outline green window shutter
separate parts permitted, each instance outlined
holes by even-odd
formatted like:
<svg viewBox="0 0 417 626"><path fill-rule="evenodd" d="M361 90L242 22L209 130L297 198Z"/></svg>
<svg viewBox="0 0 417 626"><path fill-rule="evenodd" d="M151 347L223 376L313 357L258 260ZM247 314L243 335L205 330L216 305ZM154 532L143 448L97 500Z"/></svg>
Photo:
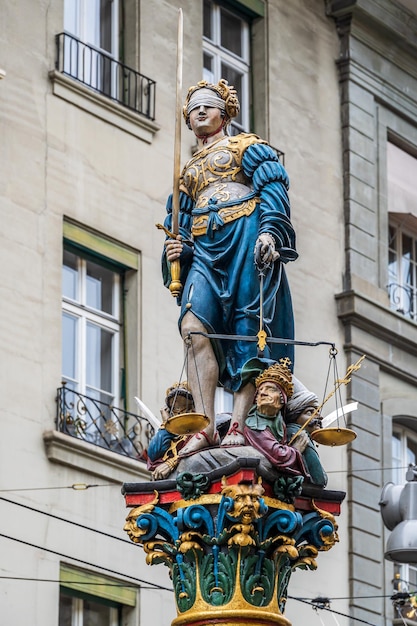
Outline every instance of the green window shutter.
<svg viewBox="0 0 417 626"><path fill-rule="evenodd" d="M60 564L60 584L61 588L75 591L80 593L110 601L110 602L124 605L132 607L136 607L137 589L132 587L124 586L122 582L116 579L112 579L95 573L92 573L77 569L65 564Z"/></svg>
<svg viewBox="0 0 417 626"><path fill-rule="evenodd" d="M126 246L97 234L70 221L64 219L63 228L63 241L80 250L85 250L99 258L108 260L125 269L139 270L139 257L138 252Z"/></svg>
<svg viewBox="0 0 417 626"><path fill-rule="evenodd" d="M252 18L265 17L265 4L264 0L220 0L219 3L226 7L228 4L230 8L234 8L238 10Z"/></svg>

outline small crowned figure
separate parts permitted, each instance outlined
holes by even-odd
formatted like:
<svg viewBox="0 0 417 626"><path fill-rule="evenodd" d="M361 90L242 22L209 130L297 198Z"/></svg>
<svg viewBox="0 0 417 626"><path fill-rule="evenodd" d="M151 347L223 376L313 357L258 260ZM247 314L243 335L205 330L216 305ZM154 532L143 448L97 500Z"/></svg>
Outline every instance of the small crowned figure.
<svg viewBox="0 0 417 626"><path fill-rule="evenodd" d="M283 415L289 398L293 395L294 388L291 371L288 366L288 359L281 359L279 363L275 363L264 371L255 381L256 390L255 403L249 413L245 423L244 435L248 443L263 454L266 459L276 468L286 474L305 477L308 481L310 477L307 468L303 460L303 453L309 442L308 434L301 432L292 446L288 445L286 427Z"/></svg>

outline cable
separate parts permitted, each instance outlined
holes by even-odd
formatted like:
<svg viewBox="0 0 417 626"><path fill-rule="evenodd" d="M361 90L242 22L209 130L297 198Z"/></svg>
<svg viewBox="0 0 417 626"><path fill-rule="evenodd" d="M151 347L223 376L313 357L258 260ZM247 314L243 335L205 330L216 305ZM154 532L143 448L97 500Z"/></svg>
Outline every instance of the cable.
<svg viewBox="0 0 417 626"><path fill-rule="evenodd" d="M40 546L0 533L1 537L38 549L81 563L88 566L93 567L118 575L123 576L142 583L141 588L148 589L158 589L172 592L174 590L148 581L101 566ZM309 605L313 608L327 610L331 612L372 626L376 625L361 619L334 610L325 605L331 601L342 600L373 599L376 598L393 598L390 594L386 595L375 595L363 596L326 598L326 603L322 602L318 604L317 599L309 599L287 595L289 599L295 600ZM56 582L60 583L62 581L51 579L39 579L20 577L4 576L0 575L0 579L37 582ZM97 585L102 584L108 586L120 586L125 587L130 585L121 582L120 585L109 583L83 582L83 584L92 584ZM146 584L150 585L147 588Z"/></svg>
<svg viewBox="0 0 417 626"><path fill-rule="evenodd" d="M89 567L93 567L113 574L134 580L140 583L144 583L149 585L153 588L166 591L173 592L173 590L149 581L145 581L142 579L123 573L92 563L83 560L60 552L56 551L19 539L0 533L0 537L1 537L20 543L24 545L50 553L63 558L78 562Z"/></svg>
<svg viewBox="0 0 417 626"><path fill-rule="evenodd" d="M393 594L380 594L376 595L372 595L356 596L350 596L338 597L326 598L330 601L348 600L369 599L387 598L391 598ZM308 598L304 598L304 600L308 600ZM302 599L300 598L293 598L296 599Z"/></svg>
<svg viewBox="0 0 417 626"><path fill-rule="evenodd" d="M29 578L25 577L5 576L0 576L0 580L10 580L26 582L41 582L56 583L60 584L64 582L64 584L74 584L86 586L90 585L95 586L115 587L128 588L137 588L137 585L121 582L122 583L98 582L93 582L83 581L80 584L80 580L73 580L75 581L67 580L63 581L56 579ZM153 586L140 585L140 589L153 589Z"/></svg>
<svg viewBox="0 0 417 626"><path fill-rule="evenodd" d="M76 483L71 485L50 487L41 487L0 489L0 493L17 492L27 492L47 490L54 490L71 489L76 491L87 490L91 488L106 487L122 487L123 483L113 483L96 484ZM364 472L386 471L399 470L405 470L409 469L409 465L405 466L385 466L373 468L367 468L361 469L359 468L343 470L326 470L326 474L354 474Z"/></svg>
<svg viewBox="0 0 417 626"><path fill-rule="evenodd" d="M377 626L372 623L362 619L343 613L327 607L326 605L320 606L315 605L313 600L308 600L297 597L288 596L288 598L302 602L311 606L316 610L320 609L325 610L338 615L346 617L346 618L366 624L369 626Z"/></svg>
<svg viewBox="0 0 417 626"><path fill-rule="evenodd" d="M46 516L75 526L110 538L115 539L124 543L138 547L137 545L132 543L131 541L91 527L78 523L38 509L29 506L25 504L19 503L0 496L0 500L5 502L10 503L23 508Z"/></svg>
<svg viewBox="0 0 417 626"><path fill-rule="evenodd" d="M392 594L388 594L384 595L373 595L365 596L343 597L339 597L325 598L330 602L341 600L350 600L385 598L392 598ZM0 580L4 579L9 580L32 582L55 582L59 583L63 581L52 579L44 579L21 577L8 576L0 575ZM127 583L114 583L84 582L81 584L90 585L96 585L130 587L136 587L136 585L130 585ZM311 604L313 608L324 608L320 606L317 607L315 602L306 598L288 596L288 598L305 602ZM78 584L81 581L78 580L74 581L64 581L67 582L73 582ZM148 588L153 588L152 583L148 583L152 586ZM141 588L147 588L142 585ZM409 594L413 596L413 593Z"/></svg>
<svg viewBox="0 0 417 626"><path fill-rule="evenodd" d="M331 473L338 474L345 474L349 473L352 474L364 472L384 471L401 470L407 470L410 466L398 466L390 467L367 468L362 469L358 468L346 470L326 470L327 475Z"/></svg>
<svg viewBox="0 0 417 626"><path fill-rule="evenodd" d="M80 580L73 580L75 581L67 580L63 581L56 579L29 578L25 577L9 576L0 576L0 580L11 580L27 582L42 582L57 583L61 584L63 582L66 584L81 584L86 586L91 585L97 586L116 587L122 587L137 588L137 585L121 583L99 582L93 582L83 581L80 583Z"/></svg>
<svg viewBox="0 0 417 626"><path fill-rule="evenodd" d="M70 489L78 491L81 490L85 490L96 487L116 487L120 488L124 483L114 483L91 485L85 485L82 483L76 483L70 486L54 487L40 487L9 489L0 489L0 493L29 492L47 490L55 490ZM399 470L406 470L410 467L409 466L394 466L372 468L341 470L326 470L326 474L354 474L364 472L386 471Z"/></svg>
<svg viewBox="0 0 417 626"><path fill-rule="evenodd" d="M78 491L81 490L86 490L91 488L100 487L116 486L120 487L123 483L93 484L89 485L84 483L75 483L68 486L44 487L27 488L7 489L0 489L0 493L9 492L27 492L45 490L53 490L70 489Z"/></svg>

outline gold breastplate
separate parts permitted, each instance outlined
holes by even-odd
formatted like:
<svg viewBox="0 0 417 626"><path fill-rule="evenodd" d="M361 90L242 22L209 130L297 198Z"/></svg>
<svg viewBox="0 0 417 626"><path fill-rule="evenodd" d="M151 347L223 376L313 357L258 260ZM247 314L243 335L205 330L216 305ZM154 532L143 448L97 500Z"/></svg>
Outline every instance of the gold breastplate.
<svg viewBox="0 0 417 626"><path fill-rule="evenodd" d="M221 189L223 193L221 201L225 201L227 192L225 190L230 184L232 189L236 184L248 189L248 182L241 168L239 154L236 154L229 146L224 144L227 139L219 142L214 146L203 150L199 153L188 163L183 172L182 181L182 186L198 206L204 206L205 202L201 197L203 195L208 200L216 191ZM230 200L230 196L226 199Z"/></svg>
<svg viewBox="0 0 417 626"><path fill-rule="evenodd" d="M206 233L208 216L201 213L206 208L209 213L209 206L227 204L228 208L219 208L218 212L224 224L245 215L249 215L255 208L258 199L245 200L252 191L251 182L245 175L241 166L243 152L250 144L261 141L254 135L239 135L235 137L226 137L200 151L188 162L183 171L181 181L181 189L187 193L195 202L195 209L199 210L199 215L194 217L192 231L193 235L197 236Z"/></svg>

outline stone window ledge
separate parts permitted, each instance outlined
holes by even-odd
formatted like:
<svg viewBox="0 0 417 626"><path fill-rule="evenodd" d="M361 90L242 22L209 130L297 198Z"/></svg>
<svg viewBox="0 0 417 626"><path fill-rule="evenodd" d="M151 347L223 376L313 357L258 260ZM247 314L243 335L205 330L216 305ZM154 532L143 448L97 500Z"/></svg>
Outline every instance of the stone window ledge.
<svg viewBox="0 0 417 626"><path fill-rule="evenodd" d="M70 467L115 483L150 481L151 476L144 463L107 450L57 431L52 430L44 432L43 437L47 457L49 461Z"/></svg>
<svg viewBox="0 0 417 626"><path fill-rule="evenodd" d="M108 98L90 89L79 82L55 70L49 71L49 76L52 83L52 90L53 94L67 101L110 124L150 144L156 132L160 129L159 125L143 116L130 110L122 106Z"/></svg>
<svg viewBox="0 0 417 626"><path fill-rule="evenodd" d="M342 320L345 325L351 324L382 340L394 345L401 349L414 355L417 349L417 323L392 310L375 300L373 300L364 295L354 291L349 291L336 295L338 311L338 317Z"/></svg>

